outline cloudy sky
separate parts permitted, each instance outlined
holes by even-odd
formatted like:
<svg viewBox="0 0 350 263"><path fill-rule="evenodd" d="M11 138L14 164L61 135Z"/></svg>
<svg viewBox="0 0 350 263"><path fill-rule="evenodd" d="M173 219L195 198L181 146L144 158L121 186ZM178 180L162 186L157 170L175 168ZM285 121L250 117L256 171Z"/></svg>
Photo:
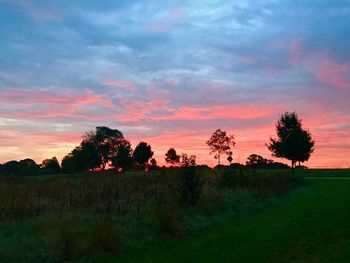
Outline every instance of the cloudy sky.
<svg viewBox="0 0 350 263"><path fill-rule="evenodd" d="M244 162L249 154L256 153L271 158L265 144L271 136L275 136L274 125L281 113L295 110L316 139L316 150L307 165L311 167L350 167L350 0L293 0L288 1L266 0L209 1L205 0L183 1L170 0L126 1L89 0L69 1L0 0L0 162L30 157L39 162L44 158L56 156L60 159L79 143L84 132L101 125L121 130L134 146L141 140L147 141L155 149L157 162L164 163L164 154L169 147L174 147L180 152L197 155L197 162L211 164L215 162L204 143L215 129L220 128L236 136L236 144L233 161Z"/></svg>

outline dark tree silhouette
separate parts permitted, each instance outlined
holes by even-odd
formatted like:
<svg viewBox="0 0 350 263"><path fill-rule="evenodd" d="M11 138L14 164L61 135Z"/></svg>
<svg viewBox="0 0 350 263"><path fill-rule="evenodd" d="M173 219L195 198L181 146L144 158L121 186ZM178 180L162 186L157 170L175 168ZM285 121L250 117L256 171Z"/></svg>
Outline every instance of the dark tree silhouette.
<svg viewBox="0 0 350 263"><path fill-rule="evenodd" d="M45 170L46 172L51 173L55 173L59 172L61 168L60 167L59 163L56 157L52 157L51 159L46 159L42 161L41 168Z"/></svg>
<svg viewBox="0 0 350 263"><path fill-rule="evenodd" d="M155 158L152 158L150 161L151 166L154 168L158 167L157 166L157 162Z"/></svg>
<svg viewBox="0 0 350 263"><path fill-rule="evenodd" d="M145 166L152 157L154 153L152 150L150 145L149 145L145 142L140 142L136 147L134 150L133 155L134 159L138 165Z"/></svg>
<svg viewBox="0 0 350 263"><path fill-rule="evenodd" d="M229 156L232 156L232 152L231 147L234 147L235 144L233 135L227 135L226 131L221 131L221 129L217 129L211 136L210 139L205 143L209 146L210 150L210 154L214 153L214 158L219 160L218 161L218 165L220 165L220 158L221 154L225 154Z"/></svg>
<svg viewBox="0 0 350 263"><path fill-rule="evenodd" d="M121 141L116 154L113 158L112 156L112 165L115 167L121 168L124 170L128 169L129 168L133 165L132 150L131 145L129 141L124 139L124 140Z"/></svg>
<svg viewBox="0 0 350 263"><path fill-rule="evenodd" d="M6 162L2 166L2 172L6 174L15 175L17 175L19 172L21 168L21 166L19 162L14 160Z"/></svg>
<svg viewBox="0 0 350 263"><path fill-rule="evenodd" d="M246 165L249 166L253 167L262 166L268 163L270 161L266 159L259 155L256 154L252 154L247 157Z"/></svg>
<svg viewBox="0 0 350 263"><path fill-rule="evenodd" d="M28 158L17 162L19 161L9 161L2 165L1 170L4 174L12 175L29 176L33 176L39 174L40 168L40 166L33 160Z"/></svg>
<svg viewBox="0 0 350 263"><path fill-rule="evenodd" d="M184 167L196 166L196 156L194 155L189 156L185 153L184 152L181 156L181 166Z"/></svg>
<svg viewBox="0 0 350 263"><path fill-rule="evenodd" d="M95 169L101 166L101 161L99 153L93 143L88 141L84 141L78 146L70 153L63 158L61 165L63 172L68 173L87 170Z"/></svg>
<svg viewBox="0 0 350 263"><path fill-rule="evenodd" d="M178 165L180 162L180 154L179 156L174 148L170 148L166 153L165 155L165 159L166 163L170 164L171 165Z"/></svg>
<svg viewBox="0 0 350 263"><path fill-rule="evenodd" d="M116 155L118 151L118 147L124 143L124 138L122 132L116 129L110 129L109 127L101 126L100 127L96 127L96 131L91 131L85 134L84 141L91 143L94 145L99 155L101 161L102 169L106 169L105 168L108 162L112 160Z"/></svg>
<svg viewBox="0 0 350 263"><path fill-rule="evenodd" d="M298 118L297 114L294 112L285 112L280 118L277 123L276 126L277 139L270 138L270 143L266 145L271 152L273 156L281 158L285 158L291 161L293 170L297 161L304 162L308 160L310 156L314 149L315 142L308 131L302 129L302 120Z"/></svg>
<svg viewBox="0 0 350 263"><path fill-rule="evenodd" d="M19 161L20 167L19 175L24 176L33 176L38 175L40 170L40 166L33 160L29 158Z"/></svg>

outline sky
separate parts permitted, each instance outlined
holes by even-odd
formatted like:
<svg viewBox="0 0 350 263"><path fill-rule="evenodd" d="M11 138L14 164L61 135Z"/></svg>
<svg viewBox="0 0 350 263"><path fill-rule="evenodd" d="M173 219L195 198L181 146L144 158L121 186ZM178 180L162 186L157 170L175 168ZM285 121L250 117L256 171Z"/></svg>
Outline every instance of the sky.
<svg viewBox="0 0 350 263"><path fill-rule="evenodd" d="M139 141L146 141L153 147L158 164L164 163L164 153L172 146L180 153L197 155L197 163L214 165L216 161L205 144L214 130L220 128L235 136L236 145L233 151L234 162L244 163L248 155L253 153L272 158L266 146L271 136L276 137L275 124L281 114L287 111L296 111L303 123L303 127L310 131L316 141L315 150L306 165L310 167L350 167L350 0L293 0L288 1L266 0L251 0L217 1L199 0L187 1L167 0L130 1L84 0L78 1L0 0L0 163L15 159L32 158L39 163L44 159L56 156L60 159L80 143L85 132L101 126L119 129L134 147Z"/></svg>

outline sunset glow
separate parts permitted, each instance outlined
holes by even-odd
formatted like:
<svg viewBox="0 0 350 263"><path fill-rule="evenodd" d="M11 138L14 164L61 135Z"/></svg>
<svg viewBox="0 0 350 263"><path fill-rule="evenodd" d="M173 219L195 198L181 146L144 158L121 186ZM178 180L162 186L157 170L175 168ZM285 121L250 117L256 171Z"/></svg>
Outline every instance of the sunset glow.
<svg viewBox="0 0 350 263"><path fill-rule="evenodd" d="M83 133L102 125L121 130L134 147L142 140L151 145L159 164L164 164L164 154L172 146L179 152L197 156L197 163L213 166L217 163L210 154L206 142L214 130L220 128L235 136L234 162L245 163L247 156L254 153L273 159L265 144L275 135L275 122L284 111L296 111L315 139L315 151L306 165L313 168L330 167L340 168L350 167L350 1L296 1L285 3L267 0L261 1L95 1L58 1L6 0L0 2L0 143L0 163L15 159L32 158L39 163L44 159L56 156L59 160L81 142Z"/></svg>

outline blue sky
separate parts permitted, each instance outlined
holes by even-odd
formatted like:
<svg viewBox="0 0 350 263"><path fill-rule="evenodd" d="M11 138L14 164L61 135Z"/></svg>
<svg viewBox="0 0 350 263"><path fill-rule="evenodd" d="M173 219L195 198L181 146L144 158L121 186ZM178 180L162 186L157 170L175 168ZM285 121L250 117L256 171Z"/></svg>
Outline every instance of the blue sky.
<svg viewBox="0 0 350 263"><path fill-rule="evenodd" d="M268 1L44 1L0 0L0 127L0 161L30 157L38 161L54 155L61 158L79 142L83 133L101 124L120 129L135 144L141 140L147 140L155 149L157 159L162 162L164 153L171 145L181 152L196 154L200 163L215 163L204 143L214 129L221 128L236 136L237 146L234 152L235 161L244 162L248 154L256 153L269 157L265 144L270 136L274 136L274 124L281 112L296 110L316 140L316 150L309 162L309 166L350 166L350 111L348 105L350 94L350 1Z"/></svg>

